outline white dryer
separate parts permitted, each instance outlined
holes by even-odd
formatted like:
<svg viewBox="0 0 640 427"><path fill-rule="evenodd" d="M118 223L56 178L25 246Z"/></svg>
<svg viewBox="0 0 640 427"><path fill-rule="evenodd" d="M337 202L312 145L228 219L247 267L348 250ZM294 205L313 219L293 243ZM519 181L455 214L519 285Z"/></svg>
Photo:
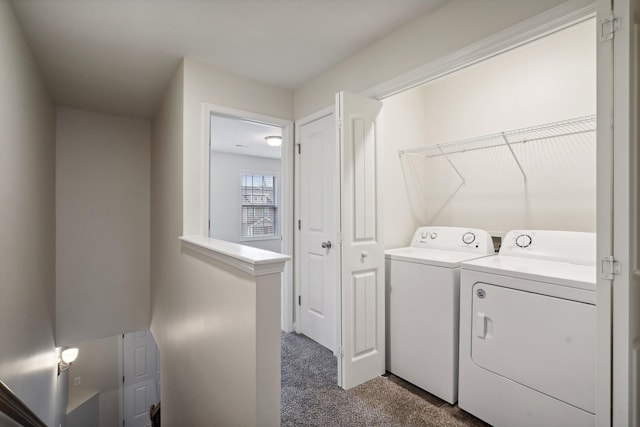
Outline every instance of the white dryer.
<svg viewBox="0 0 640 427"><path fill-rule="evenodd" d="M455 403L457 399L458 371L459 279L459 267L461 262L495 253L491 236L484 230L450 227L421 227L415 232L410 247L386 250L387 326L387 370L450 403Z"/></svg>
<svg viewBox="0 0 640 427"><path fill-rule="evenodd" d="M509 232L503 240L499 255L463 263L461 269L459 407L497 427L595 426L596 314L596 239L593 233L521 230Z"/></svg>

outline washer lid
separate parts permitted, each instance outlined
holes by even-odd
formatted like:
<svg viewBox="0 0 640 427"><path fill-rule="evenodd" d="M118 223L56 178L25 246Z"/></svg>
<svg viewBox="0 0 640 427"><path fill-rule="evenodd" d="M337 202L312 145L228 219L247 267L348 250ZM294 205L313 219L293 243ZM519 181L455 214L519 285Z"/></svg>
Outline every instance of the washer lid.
<svg viewBox="0 0 640 427"><path fill-rule="evenodd" d="M531 280L593 291L596 291L597 270L595 266L577 264L541 259L502 255L488 257L465 262L461 265L461 269L477 271L529 280Z"/></svg>
<svg viewBox="0 0 640 427"><path fill-rule="evenodd" d="M441 250L425 248L409 247L386 250L385 254L386 259L425 264L430 265L448 268L452 268L459 267L462 262L473 260L486 255L474 253L458 251Z"/></svg>

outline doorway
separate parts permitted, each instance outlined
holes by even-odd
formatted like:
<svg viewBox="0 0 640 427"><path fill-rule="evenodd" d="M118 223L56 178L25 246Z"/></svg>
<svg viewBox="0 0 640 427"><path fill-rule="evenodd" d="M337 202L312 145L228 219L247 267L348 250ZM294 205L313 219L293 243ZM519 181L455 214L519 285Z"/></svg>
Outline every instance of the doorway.
<svg viewBox="0 0 640 427"><path fill-rule="evenodd" d="M202 222L201 228L204 235L241 244L291 255L293 251L293 125L290 121L246 111L205 103L203 107L203 139L202 149L203 169L209 173L203 174L201 183L203 203ZM281 297L281 329L287 332L292 331L293 319L293 263L287 263L282 274ZM213 193L217 185L221 187L219 196ZM232 160L233 164L224 162L223 155ZM217 176L221 168L226 175ZM274 135L278 144L274 143ZM279 169L275 165L279 161Z"/></svg>
<svg viewBox="0 0 640 427"><path fill-rule="evenodd" d="M235 117L214 114L210 115L210 190L209 237L280 253L282 249L281 231L283 228L280 199L282 190L281 186L282 164L282 127Z"/></svg>
<svg viewBox="0 0 640 427"><path fill-rule="evenodd" d="M349 389L384 373L385 344L384 329L385 320L384 263L384 243L382 218L379 214L382 208L382 161L381 102L370 98L340 91L336 96L335 114L325 113L299 122L298 157L298 170L296 193L301 201L296 212L299 218L305 217L311 227L303 232L301 224L296 235L307 243L297 245L306 252L298 254L298 315L298 322L304 316L314 321L322 321L329 339L335 337L335 352L338 363L338 386ZM314 159L301 161L306 146L315 154ZM324 307L335 303L335 315L324 323L329 310ZM300 314L304 298L313 299L313 306L305 306L305 313ZM337 296L333 301L323 301L332 292ZM326 260L331 260L333 250L337 262L322 264ZM326 161L313 168L308 162ZM327 274L326 280L317 280L315 276ZM331 320L335 321L334 334L330 332ZM302 196L302 191L321 193ZM315 286L314 291L309 291L310 284ZM330 138L333 129L336 138ZM320 212L329 218L322 219ZM300 292L306 288L306 295ZM334 235L335 241L328 240Z"/></svg>
<svg viewBox="0 0 640 427"><path fill-rule="evenodd" d="M160 355L155 340L149 330L142 330L122 335L123 411L123 425L137 427L150 427L151 423L149 415L149 408L153 405L158 405L160 401Z"/></svg>
<svg viewBox="0 0 640 427"><path fill-rule="evenodd" d="M340 257L337 242L339 227L339 178L338 174L339 154L335 131L335 119L333 111L319 117L301 121L297 125L297 148L296 155L297 187L298 249L297 254L298 258L297 281L299 285L297 307L298 319L296 331L303 334L336 353L338 292L340 280L339 267Z"/></svg>

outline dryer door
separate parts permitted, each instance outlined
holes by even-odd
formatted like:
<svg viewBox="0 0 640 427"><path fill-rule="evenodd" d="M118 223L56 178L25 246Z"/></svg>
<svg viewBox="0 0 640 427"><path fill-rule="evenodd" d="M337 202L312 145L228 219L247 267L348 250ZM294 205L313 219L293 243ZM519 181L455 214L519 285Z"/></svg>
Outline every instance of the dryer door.
<svg viewBox="0 0 640 427"><path fill-rule="evenodd" d="M471 353L473 361L480 367L589 412L595 414L595 393L596 309L593 305L477 282L473 287L473 328Z"/></svg>

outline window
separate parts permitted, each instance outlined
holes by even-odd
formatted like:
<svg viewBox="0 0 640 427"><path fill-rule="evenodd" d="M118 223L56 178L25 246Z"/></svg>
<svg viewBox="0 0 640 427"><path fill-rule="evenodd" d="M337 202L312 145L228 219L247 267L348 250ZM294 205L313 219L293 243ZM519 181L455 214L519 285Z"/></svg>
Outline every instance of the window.
<svg viewBox="0 0 640 427"><path fill-rule="evenodd" d="M241 238L247 240L258 239L277 236L278 229L277 218L277 207L276 176L250 173L243 173L241 183L242 223L242 233Z"/></svg>

